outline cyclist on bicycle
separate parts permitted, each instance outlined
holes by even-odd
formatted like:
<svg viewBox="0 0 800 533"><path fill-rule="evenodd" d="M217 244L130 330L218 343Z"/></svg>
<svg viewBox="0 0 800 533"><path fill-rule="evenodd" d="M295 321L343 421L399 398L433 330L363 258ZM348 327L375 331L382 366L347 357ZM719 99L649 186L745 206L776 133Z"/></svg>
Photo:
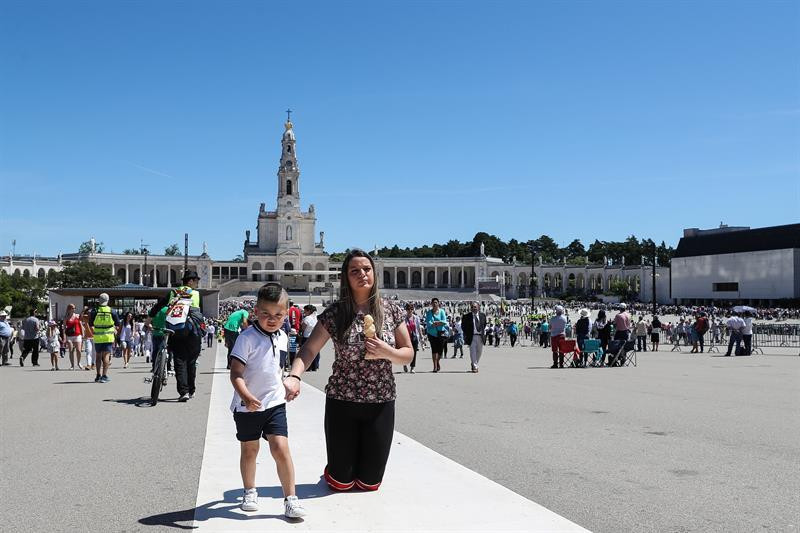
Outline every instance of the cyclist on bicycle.
<svg viewBox="0 0 800 533"><path fill-rule="evenodd" d="M169 301L169 297L165 296L157 301L148 312L148 316L147 323L153 328L152 335L152 344L151 357L152 371L155 371L156 357L164 341L165 333L165 324ZM171 363L169 363L169 370L171 370Z"/></svg>
<svg viewBox="0 0 800 533"><path fill-rule="evenodd" d="M191 298L191 304L185 331L182 335L170 335L168 342L168 346L173 357L179 402L185 402L194 397L196 389L195 385L196 373L196 363L201 350L203 332L197 320L200 312L200 294L197 289L200 279L197 272L189 270L182 277L183 285L171 291L169 297L170 306L180 299Z"/></svg>

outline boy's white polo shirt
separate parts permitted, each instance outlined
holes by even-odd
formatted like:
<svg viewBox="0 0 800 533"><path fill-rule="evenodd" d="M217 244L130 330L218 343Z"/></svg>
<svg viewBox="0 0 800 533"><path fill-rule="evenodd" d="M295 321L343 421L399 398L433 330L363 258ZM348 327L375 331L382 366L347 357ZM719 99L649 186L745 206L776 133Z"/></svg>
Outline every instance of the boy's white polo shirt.
<svg viewBox="0 0 800 533"><path fill-rule="evenodd" d="M285 403L285 392L282 380L282 371L280 363L282 353L286 356L288 349L288 338L284 331L280 329L272 334L265 331L257 323L244 331L239 335L230 355L245 364L243 378L248 389L261 403L260 412ZM230 407L232 411L248 412L238 393L234 389L234 394Z"/></svg>

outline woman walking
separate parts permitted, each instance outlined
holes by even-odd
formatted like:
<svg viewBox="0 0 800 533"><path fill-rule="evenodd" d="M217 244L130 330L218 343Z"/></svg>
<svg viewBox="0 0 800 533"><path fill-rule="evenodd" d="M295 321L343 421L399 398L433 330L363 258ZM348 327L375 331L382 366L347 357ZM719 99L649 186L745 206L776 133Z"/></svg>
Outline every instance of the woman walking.
<svg viewBox="0 0 800 533"><path fill-rule="evenodd" d="M75 311L75 305L69 303L65 314L64 325L67 348L69 352L70 366L70 370L81 369L80 363L81 359L82 341L82 331L81 318Z"/></svg>
<svg viewBox="0 0 800 533"><path fill-rule="evenodd" d="M134 323L132 313L129 312L125 314L119 336L119 340L122 351L123 363L123 368L127 368L131 357Z"/></svg>
<svg viewBox="0 0 800 533"><path fill-rule="evenodd" d="M288 402L300 395L300 377L329 339L333 339L335 356L327 386L324 429L326 438L327 456L324 478L330 487L338 491L347 491L355 486L366 491L377 491L382 482L392 442L396 393L392 364L405 365L412 361L413 351L403 313L398 306L380 297L374 274L374 262L367 252L353 249L345 258L342 265L342 280L340 286L340 299L319 315L317 325L304 343L284 383Z"/></svg>
<svg viewBox="0 0 800 533"><path fill-rule="evenodd" d="M426 312L427 334L431 346L433 366L433 373L440 372L440 361L444 349L444 345L447 341L446 332L447 317L443 309L440 308L440 303L437 297L431 300L431 308Z"/></svg>
<svg viewBox="0 0 800 533"><path fill-rule="evenodd" d="M416 358L419 347L418 333L419 327L419 322L417 318L413 313L414 309L413 305L408 302L405 306L406 313L405 322L409 335L413 350L413 357L410 364L410 372L415 374ZM408 372L408 365L403 365L404 372Z"/></svg>

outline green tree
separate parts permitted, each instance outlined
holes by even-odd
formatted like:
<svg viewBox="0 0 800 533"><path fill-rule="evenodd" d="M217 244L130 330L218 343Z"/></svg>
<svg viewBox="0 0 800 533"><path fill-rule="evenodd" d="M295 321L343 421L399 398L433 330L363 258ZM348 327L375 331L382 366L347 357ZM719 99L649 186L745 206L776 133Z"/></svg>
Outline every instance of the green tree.
<svg viewBox="0 0 800 533"><path fill-rule="evenodd" d="M128 255L136 255L140 254L140 250L136 249L128 248L123 251L123 254Z"/></svg>
<svg viewBox="0 0 800 533"><path fill-rule="evenodd" d="M85 241L78 247L78 252L82 254L88 254L92 252L91 240ZM95 249L96 253L101 253L105 250L103 242L95 242Z"/></svg>
<svg viewBox="0 0 800 533"><path fill-rule="evenodd" d="M632 291L629 285L626 281L619 279L620 280L615 279L610 285L608 290L606 291L608 294L618 296L624 299L630 298Z"/></svg>
<svg viewBox="0 0 800 533"><path fill-rule="evenodd" d="M60 288L68 287L71 288L90 288L113 287L123 282L111 272L107 266L100 265L89 261L84 260L80 261L67 263L63 270L56 276L56 286Z"/></svg>
<svg viewBox="0 0 800 533"><path fill-rule="evenodd" d="M559 250L558 244L550 237L546 235L542 235L537 239L533 241L533 247L538 257L541 257L544 262L553 262L558 260Z"/></svg>
<svg viewBox="0 0 800 533"><path fill-rule="evenodd" d="M178 243L174 243L165 248L164 253L167 256L179 256L180 254L180 250L177 244Z"/></svg>
<svg viewBox="0 0 800 533"><path fill-rule="evenodd" d="M586 250L584 246L579 239L574 239L568 246L562 250L563 254L569 259L573 259L582 258L586 256Z"/></svg>
<svg viewBox="0 0 800 533"><path fill-rule="evenodd" d="M9 275L4 272L0 272L0 308L4 308L8 306L12 306L11 317L23 317L27 315L31 307L35 307L38 313L45 310L47 305L46 301L47 287L45 280L40 279L37 277L25 276L18 274Z"/></svg>

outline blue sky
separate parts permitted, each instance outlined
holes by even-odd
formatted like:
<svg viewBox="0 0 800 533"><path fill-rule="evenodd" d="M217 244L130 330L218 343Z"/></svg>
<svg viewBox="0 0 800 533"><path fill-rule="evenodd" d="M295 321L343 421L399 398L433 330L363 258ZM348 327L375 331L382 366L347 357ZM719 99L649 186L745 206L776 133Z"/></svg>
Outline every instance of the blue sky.
<svg viewBox="0 0 800 533"><path fill-rule="evenodd" d="M328 251L397 244L409 246L470 239L479 230L522 241L547 233L559 242L625 239L630 233L675 245L684 227L714 227L721 222L756 227L799 222L800 216L800 7L799 1L597 2L49 2L0 0L0 254L6 255L14 238L18 253L54 254L71 251L92 235L116 252L146 241L156 253L190 232L192 254L207 240L211 256L221 259L240 254L245 230L255 228L259 202L274 208L284 109L293 108L304 206L314 202Z"/></svg>

